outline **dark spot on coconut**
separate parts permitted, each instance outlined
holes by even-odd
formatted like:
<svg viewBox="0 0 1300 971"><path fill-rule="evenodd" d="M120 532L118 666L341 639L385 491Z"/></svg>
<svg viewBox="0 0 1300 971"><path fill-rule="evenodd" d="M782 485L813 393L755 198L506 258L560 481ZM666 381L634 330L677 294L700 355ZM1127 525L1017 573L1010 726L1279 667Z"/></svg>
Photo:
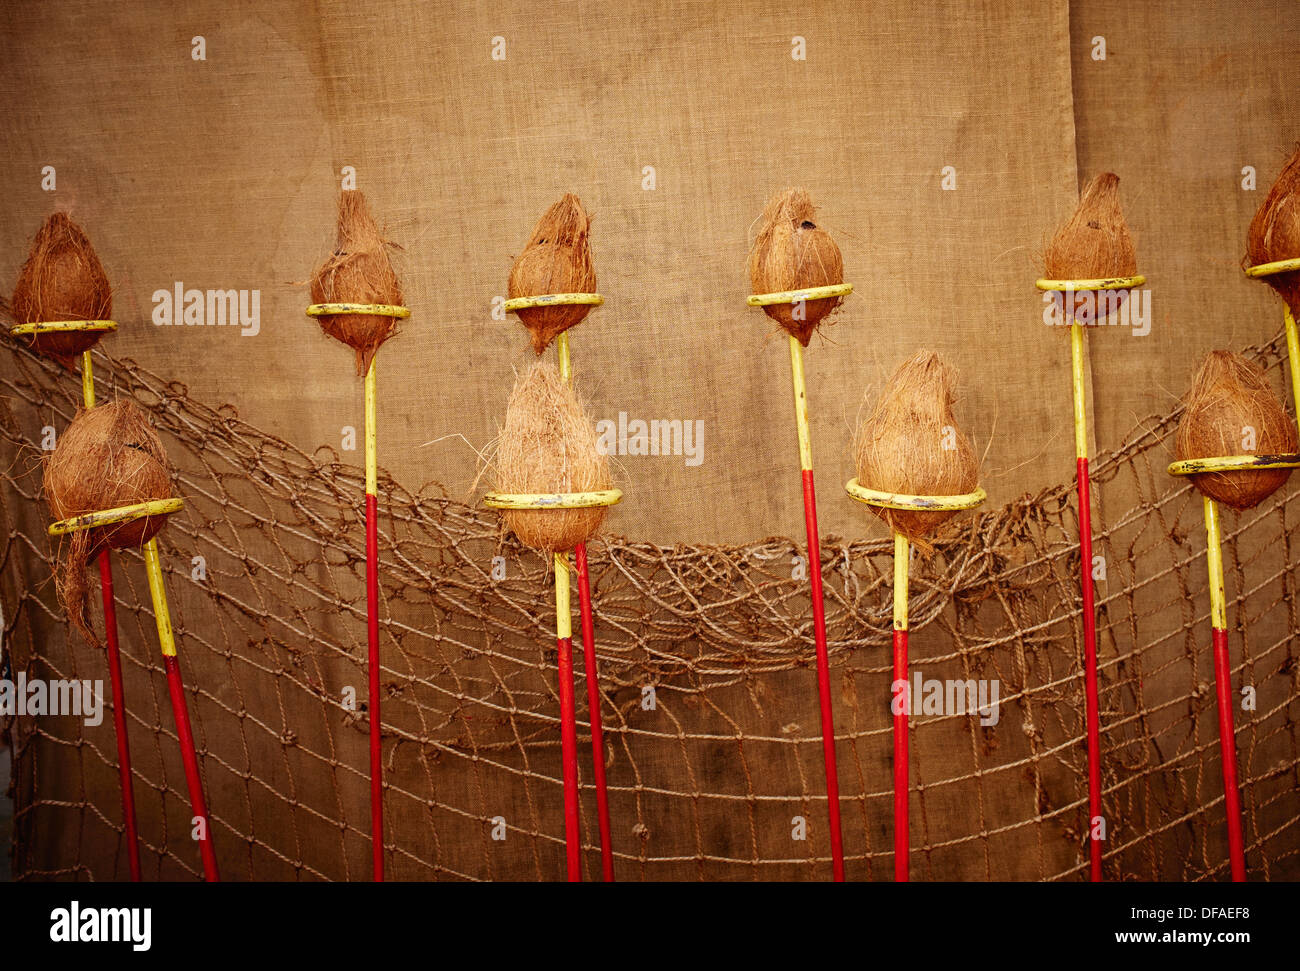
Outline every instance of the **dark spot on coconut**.
<svg viewBox="0 0 1300 971"><path fill-rule="evenodd" d="M1087 225L1089 229L1097 230L1101 228L1099 223L1094 220L1090 220Z"/></svg>
<svg viewBox="0 0 1300 971"><path fill-rule="evenodd" d="M814 223L805 219L800 225L800 229L815 229L816 227Z"/></svg>

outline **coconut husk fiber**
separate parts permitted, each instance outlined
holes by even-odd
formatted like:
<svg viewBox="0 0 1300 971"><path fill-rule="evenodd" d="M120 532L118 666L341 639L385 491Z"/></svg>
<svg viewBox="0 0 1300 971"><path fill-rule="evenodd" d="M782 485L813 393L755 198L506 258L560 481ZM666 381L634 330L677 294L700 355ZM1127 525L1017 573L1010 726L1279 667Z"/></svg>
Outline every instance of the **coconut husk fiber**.
<svg viewBox="0 0 1300 971"><path fill-rule="evenodd" d="M44 490L54 520L62 520L96 511L172 497L171 469L161 443L142 408L128 399L87 410L80 410L44 463ZM87 612L87 561L104 549L140 546L156 535L168 519L166 514L71 533L63 537L56 563L56 588L60 602L73 625L91 644L99 643L91 628Z"/></svg>
<svg viewBox="0 0 1300 971"><path fill-rule="evenodd" d="M494 462L497 491L505 493L568 493L606 490L612 487L608 457L598 450L595 426L575 393L561 378L555 367L547 362L537 362L517 381L508 401L505 422L498 439ZM607 506L581 509L502 510L505 524L526 546L549 553L568 551L597 532L608 512Z"/></svg>
<svg viewBox="0 0 1300 971"><path fill-rule="evenodd" d="M9 311L19 324L44 322L111 319L112 293L105 271L87 235L65 212L55 212L48 217L35 237L14 289ZM105 331L70 331L26 336L35 349L71 368L77 357L97 343Z"/></svg>
<svg viewBox="0 0 1300 971"><path fill-rule="evenodd" d="M1104 172L1092 179L1082 190L1077 208L1066 223L1058 230L1049 243L1044 254L1045 272L1048 279L1063 280L1105 279L1131 276L1137 273L1136 249L1121 208L1118 175ZM1126 299L1125 291L1077 293L1071 315L1081 324L1091 324L1104 317Z"/></svg>
<svg viewBox="0 0 1300 971"><path fill-rule="evenodd" d="M753 294L764 294L839 284L843 282L843 266L841 253L833 237L815 221L816 210L807 191L800 188L788 188L772 197L765 208L760 229L749 252L748 267ZM764 311L806 347L814 330L842 303L840 296L805 301L802 305L776 304L763 307Z"/></svg>
<svg viewBox="0 0 1300 971"><path fill-rule="evenodd" d="M1207 354L1184 401L1185 410L1177 431L1175 449L1178 460L1249 454L1272 454L1296 452L1297 430L1294 421L1287 415L1260 367L1240 355L1221 350ZM1291 469L1269 469L1206 473L1190 476L1194 485L1206 496L1241 511L1259 504L1288 480ZM1244 448L1247 425L1255 431L1255 448Z"/></svg>
<svg viewBox="0 0 1300 971"><path fill-rule="evenodd" d="M344 190L339 197L337 239L334 251L313 273L309 284L312 303L353 303L403 305L402 286L389 259L388 248L393 245L384 239L372 216L364 195L358 190ZM338 314L316 318L323 332L355 349L358 376L367 373L377 349L397 331L397 318L384 315Z"/></svg>
<svg viewBox="0 0 1300 971"><path fill-rule="evenodd" d="M869 415L858 428L854 443L856 474L860 484L872 489L903 494L941 496L962 495L974 491L978 484L978 462L971 441L957 429L953 411L956 371L936 354L923 350L902 363L889 379ZM924 551L931 547L925 538L957 512L894 510L870 506L872 512Z"/></svg>
<svg viewBox="0 0 1300 971"><path fill-rule="evenodd" d="M1300 257L1300 190L1300 146L1288 160L1251 222L1248 233L1246 265L1253 265ZM1300 309L1300 271L1291 271L1262 278L1280 294L1293 309Z"/></svg>
<svg viewBox="0 0 1300 971"><path fill-rule="evenodd" d="M508 297L514 298L561 293L593 293L596 289L596 276L590 246L590 218L576 195L568 193L550 207L535 226L526 247L513 263L508 277ZM519 310L517 315L529 332L533 349L539 356L555 337L583 320L592 309L591 305L556 305Z"/></svg>

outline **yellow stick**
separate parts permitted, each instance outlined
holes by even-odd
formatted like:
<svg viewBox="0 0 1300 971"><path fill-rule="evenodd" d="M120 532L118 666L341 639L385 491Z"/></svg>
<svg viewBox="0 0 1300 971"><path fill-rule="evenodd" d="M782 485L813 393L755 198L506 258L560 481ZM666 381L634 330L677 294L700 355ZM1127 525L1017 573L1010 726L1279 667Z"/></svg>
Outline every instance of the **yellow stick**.
<svg viewBox="0 0 1300 971"><path fill-rule="evenodd" d="M805 379L802 352L802 348L796 337L789 335L792 374L801 469L806 471L812 469L812 460Z"/></svg>
<svg viewBox="0 0 1300 971"><path fill-rule="evenodd" d="M1083 345L1084 335L1082 326L1076 322L1071 325L1072 371L1076 454L1076 458L1087 458L1088 453L1085 386L1084 379L1084 349Z"/></svg>
<svg viewBox="0 0 1300 971"><path fill-rule="evenodd" d="M1220 630L1226 630L1226 598L1223 574L1220 526L1217 505L1210 497L1203 497L1204 514L1207 536L1207 561L1209 578L1212 626Z"/></svg>
<svg viewBox="0 0 1300 971"><path fill-rule="evenodd" d="M156 539L149 540L144 546L144 552L149 586L154 609L157 629L161 651L164 656L173 657L177 655Z"/></svg>
<svg viewBox="0 0 1300 971"><path fill-rule="evenodd" d="M1288 359L1293 397L1298 425L1300 423L1300 338L1297 334L1297 325L1291 309L1288 305L1284 303L1284 310L1285 328L1288 351Z"/></svg>
<svg viewBox="0 0 1300 971"><path fill-rule="evenodd" d="M93 409L96 404L93 371L90 350L85 350L82 356L82 383L84 404L86 409Z"/></svg>
<svg viewBox="0 0 1300 971"><path fill-rule="evenodd" d="M567 384L572 384L572 377L569 344L567 332L562 332L557 336L556 341L558 364L561 378Z"/></svg>
<svg viewBox="0 0 1300 971"><path fill-rule="evenodd" d="M894 537L894 585L893 626L896 631L908 631L909 566L910 546L908 539L903 534L895 532Z"/></svg>
<svg viewBox="0 0 1300 971"><path fill-rule="evenodd" d="M377 458L376 435L376 355L372 360L366 375L364 385L365 407L365 460L366 492L370 495L377 495Z"/></svg>
<svg viewBox="0 0 1300 971"><path fill-rule="evenodd" d="M567 553L554 553L557 637L562 638L570 638L572 633L571 620L569 564Z"/></svg>

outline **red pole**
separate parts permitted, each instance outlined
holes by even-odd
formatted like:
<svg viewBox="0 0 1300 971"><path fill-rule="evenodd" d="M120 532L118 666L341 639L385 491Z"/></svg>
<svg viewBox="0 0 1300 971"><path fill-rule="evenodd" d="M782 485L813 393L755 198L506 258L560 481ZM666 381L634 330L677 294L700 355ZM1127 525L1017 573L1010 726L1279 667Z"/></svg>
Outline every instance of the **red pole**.
<svg viewBox="0 0 1300 971"><path fill-rule="evenodd" d="M369 728L373 880L382 883L384 877L382 759L381 755L380 684L378 622L377 535L377 497L372 493L366 492L366 556L368 663L368 706Z"/></svg>
<svg viewBox="0 0 1300 971"><path fill-rule="evenodd" d="M577 746L572 637L558 637L557 642L562 751L567 871L569 882L581 882L581 858L576 747Z"/></svg>
<svg viewBox="0 0 1300 971"><path fill-rule="evenodd" d="M202 821L202 837L199 841L206 881L215 883L220 879L212 843L211 826L205 802L184 690L177 658L174 654L164 654L164 664L168 680L168 685L193 815Z"/></svg>
<svg viewBox="0 0 1300 971"><path fill-rule="evenodd" d="M1085 660L1085 693L1089 805L1088 834L1090 850L1090 878L1092 882L1102 882L1102 842L1096 837L1095 822L1102 816L1101 801L1099 703L1096 626L1092 574L1092 539L1090 511L1088 458L1081 456L1077 459L1077 484L1080 526L1080 577L1082 596Z"/></svg>
<svg viewBox="0 0 1300 971"><path fill-rule="evenodd" d="M112 696L113 715L119 763L120 784L130 876L133 883L141 880L136 813L133 792L133 779L129 749L129 741L125 715L124 692L120 656L110 553L104 549L99 556L100 579L105 621L108 663Z"/></svg>
<svg viewBox="0 0 1300 971"><path fill-rule="evenodd" d="M901 712L895 713L893 727L894 757L894 822L895 882L909 882L909 768L908 725L911 703L908 667L908 630L894 629L893 634L893 678L895 683L902 683L904 687L902 697L908 700Z"/></svg>
<svg viewBox="0 0 1300 971"><path fill-rule="evenodd" d="M614 882L610 817L607 792L600 696L594 640L594 630L586 548L584 542L575 546L575 564L578 578L581 628L584 651L584 662L589 708L593 757L594 779L597 802L603 876L604 882Z"/></svg>
<svg viewBox="0 0 1300 971"><path fill-rule="evenodd" d="M1245 882L1246 874L1240 800L1237 777L1237 759L1232 701L1232 684L1226 631L1213 627L1212 632L1222 769L1232 882Z"/></svg>
<svg viewBox="0 0 1300 971"><path fill-rule="evenodd" d="M833 717L824 611L823 588L813 472L811 468L804 468L802 472L803 492L808 550L808 562L811 591L823 751L827 790L829 823L834 881L839 882L845 880Z"/></svg>

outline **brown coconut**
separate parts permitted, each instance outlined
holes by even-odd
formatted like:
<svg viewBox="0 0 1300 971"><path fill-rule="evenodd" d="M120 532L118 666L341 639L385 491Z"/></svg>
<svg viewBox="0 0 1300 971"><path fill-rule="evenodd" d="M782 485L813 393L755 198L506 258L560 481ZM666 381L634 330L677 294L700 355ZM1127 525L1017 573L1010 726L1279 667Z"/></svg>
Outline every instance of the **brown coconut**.
<svg viewBox="0 0 1300 971"><path fill-rule="evenodd" d="M59 439L56 449L44 462L44 489L53 519L62 520L97 511L172 497L171 470L162 446L144 411L130 399L80 411ZM69 619L90 643L98 643L91 630L87 614L86 562L104 549L138 547L156 535L167 519L167 514L67 534L56 565L56 590Z"/></svg>
<svg viewBox="0 0 1300 971"><path fill-rule="evenodd" d="M901 364L891 376L866 420L860 425L854 443L856 472L859 484L872 489L896 493L941 496L972 493L978 484L978 463L971 441L957 429L953 411L956 371L933 352L921 351ZM892 528L925 549L927 536L957 512L953 511L922 512L871 507L872 511Z"/></svg>
<svg viewBox="0 0 1300 971"><path fill-rule="evenodd" d="M1137 273L1136 250L1120 205L1118 175L1104 172L1092 179L1082 190L1077 208L1069 219L1056 233L1048 245L1044 257L1046 278L1060 280L1105 279L1131 276ZM1126 295L1125 291L1104 291L1088 294L1076 294L1072 316L1083 324L1093 323L1118 307Z"/></svg>
<svg viewBox="0 0 1300 971"><path fill-rule="evenodd" d="M341 192L338 208L337 244L334 251L314 272L310 281L310 292L313 303L355 303L400 305L404 302L401 284L390 262L388 249L391 245L380 233L363 194L355 189ZM380 345L396 333L397 318L384 315L341 314L317 317L323 332L356 350L357 374L365 375Z"/></svg>
<svg viewBox="0 0 1300 971"><path fill-rule="evenodd" d="M589 241L591 220L575 194L568 193L551 206L537 223L525 248L512 265L508 280L508 294L510 298L562 293L591 293L596 291L596 277ZM529 308L518 311L518 316L529 332L534 351L540 355L555 337L583 320L591 310L591 305L557 305L549 307Z"/></svg>
<svg viewBox="0 0 1300 971"><path fill-rule="evenodd" d="M1240 355L1223 350L1211 352L1201 366L1184 401L1185 410L1176 435L1175 449L1178 460L1247 454L1274 454L1295 452L1297 448L1297 431L1294 421L1285 413L1261 368ZM1190 476L1197 488L1209 497L1237 510L1252 508L1288 481L1290 468L1206 473ZM1245 448L1247 428L1254 429L1254 448Z"/></svg>
<svg viewBox="0 0 1300 971"><path fill-rule="evenodd" d="M830 234L815 222L816 211L808 192L800 188L789 188L772 197L765 208L760 229L749 252L748 267L753 292L757 294L781 292L843 283L843 265L840 250ZM829 297L806 301L802 305L776 304L763 307L764 311L805 346L820 323L840 305L842 297Z"/></svg>
<svg viewBox="0 0 1300 971"><path fill-rule="evenodd" d="M511 394L494 461L497 491L507 493L567 493L606 490L612 487L608 458L598 450L594 424L573 390L562 379L553 365L538 361L517 382ZM606 517L607 506L581 509L549 510L505 510L502 514L506 524L525 545L544 552L568 551L594 534Z"/></svg>
<svg viewBox="0 0 1300 971"><path fill-rule="evenodd" d="M1248 235L1246 265L1253 265L1300 257L1300 190L1300 146L1288 160L1250 224ZM1280 294L1294 310L1300 311L1300 271L1292 271L1262 278Z"/></svg>
<svg viewBox="0 0 1300 971"><path fill-rule="evenodd" d="M17 281L11 303L11 314L19 324L44 322L111 319L112 294L105 271L85 232L63 212L55 212L47 218L35 238ZM71 331L26 336L36 350L71 368L78 356L98 342L105 331Z"/></svg>

